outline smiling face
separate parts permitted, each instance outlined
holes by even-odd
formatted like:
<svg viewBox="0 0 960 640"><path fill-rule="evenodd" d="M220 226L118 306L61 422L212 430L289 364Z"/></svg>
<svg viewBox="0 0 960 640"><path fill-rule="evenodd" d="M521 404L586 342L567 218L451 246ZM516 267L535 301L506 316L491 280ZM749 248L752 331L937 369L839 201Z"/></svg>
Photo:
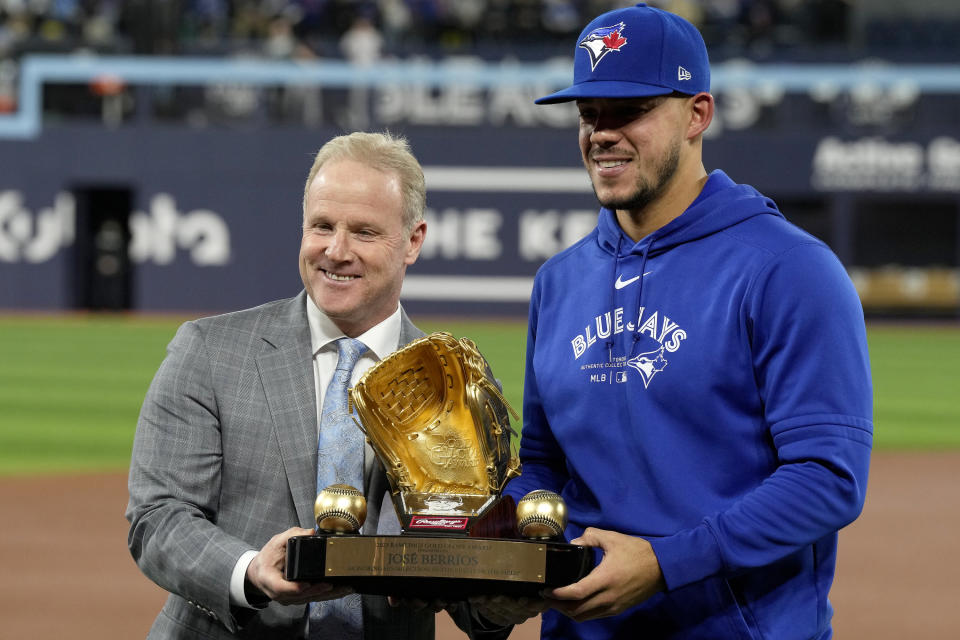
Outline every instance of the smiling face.
<svg viewBox="0 0 960 640"><path fill-rule="evenodd" d="M397 308L406 267L417 260L427 225L421 221L408 230L404 228L402 220L402 200L400 178L393 172L382 172L354 160L334 160L322 166L308 187L305 200L303 233L299 258L300 273L307 292L316 304L347 336L356 337L391 315Z"/></svg>
<svg viewBox="0 0 960 640"><path fill-rule="evenodd" d="M579 140L582 156L598 199L605 208L624 210L639 210L660 197L667 189L678 168L686 129L681 110L682 100L665 96L628 99L583 99L576 101L580 115Z"/></svg>

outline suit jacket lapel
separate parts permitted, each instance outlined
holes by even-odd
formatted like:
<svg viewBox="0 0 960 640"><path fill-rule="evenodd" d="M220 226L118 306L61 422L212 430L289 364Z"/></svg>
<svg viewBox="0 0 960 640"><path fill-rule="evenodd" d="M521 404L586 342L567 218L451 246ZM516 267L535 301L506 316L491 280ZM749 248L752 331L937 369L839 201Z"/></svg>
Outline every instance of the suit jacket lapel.
<svg viewBox="0 0 960 640"><path fill-rule="evenodd" d="M399 346L405 346L414 340L425 336L426 334L414 325L401 306L401 326L399 342Z"/></svg>
<svg viewBox="0 0 960 640"><path fill-rule="evenodd" d="M309 328L306 316L305 291L289 302L262 330L264 350L257 358L257 365L273 422L274 429L293 500L302 527L313 528L313 506L316 494L317 441L317 418L316 397Z"/></svg>

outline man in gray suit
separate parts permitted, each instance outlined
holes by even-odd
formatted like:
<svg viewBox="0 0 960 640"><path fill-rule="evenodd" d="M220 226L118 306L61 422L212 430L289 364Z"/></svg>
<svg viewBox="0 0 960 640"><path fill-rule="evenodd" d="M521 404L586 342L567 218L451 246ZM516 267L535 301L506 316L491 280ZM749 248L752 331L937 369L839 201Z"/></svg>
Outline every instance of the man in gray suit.
<svg viewBox="0 0 960 640"><path fill-rule="evenodd" d="M282 575L288 537L311 534L319 468L330 462L318 453L318 435L325 429L318 410L338 362L337 340L356 337L365 349L352 372L352 382L380 358L424 334L412 324L398 303L406 267L416 261L426 233L423 171L404 141L386 134L356 133L331 139L317 154L305 185L299 270L306 290L294 298L272 302L256 308L185 323L176 334L146 396L138 422L129 477L129 549L143 572L171 594L150 632L150 638L288 638L341 637L310 613L309 603L358 597L326 583L289 583ZM390 606L384 597L362 596L360 637L381 639L434 638L434 609ZM382 467L368 446L361 473L369 510L363 533L399 532ZM451 615L471 638L503 638L510 631L487 622L466 604L451 608Z"/></svg>

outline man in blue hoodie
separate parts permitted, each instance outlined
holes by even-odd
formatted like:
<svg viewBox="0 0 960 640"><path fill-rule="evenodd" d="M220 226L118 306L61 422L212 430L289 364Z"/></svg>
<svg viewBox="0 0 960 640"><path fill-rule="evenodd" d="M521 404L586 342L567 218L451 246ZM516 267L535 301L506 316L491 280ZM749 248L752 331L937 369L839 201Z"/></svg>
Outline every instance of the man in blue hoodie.
<svg viewBox="0 0 960 640"><path fill-rule="evenodd" d="M568 540L596 548L598 564L582 581L547 593L543 618L542 636L549 639L718 638L824 639L832 637L829 591L834 575L839 529L856 519L863 507L872 441L872 390L862 307L843 266L825 244L786 221L772 200L716 169L708 174L702 161L702 137L714 114L706 49L698 30L678 16L642 5L599 15L581 33L575 52L574 85L537 101L543 103L577 101L580 150L601 207L597 227L586 238L544 263L535 279L530 307L521 456L524 472L506 490L517 499L533 489L553 489L565 499L569 512Z"/></svg>

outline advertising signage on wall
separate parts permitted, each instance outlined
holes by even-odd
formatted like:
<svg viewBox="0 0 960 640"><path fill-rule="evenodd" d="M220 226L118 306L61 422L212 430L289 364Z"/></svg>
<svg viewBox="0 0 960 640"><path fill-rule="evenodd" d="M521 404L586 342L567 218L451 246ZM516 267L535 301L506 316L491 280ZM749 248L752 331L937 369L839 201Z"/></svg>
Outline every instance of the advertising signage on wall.
<svg viewBox="0 0 960 640"><path fill-rule="evenodd" d="M136 159L124 165L97 156L81 135L62 129L24 146L13 183L0 185L0 308L50 309L75 307L76 270L84 242L98 248L106 236L96 234L86 239L76 230L86 192L106 186L128 190L133 204L126 218L130 238L125 249L132 271L134 309L219 311L237 308L296 293L301 288L295 262L299 244L300 200L311 153L333 132L322 132L306 143L296 132L274 137L270 153L252 153L228 131L199 136L155 130L116 135L114 154ZM428 235L419 261L410 269L402 298L410 309L457 312L482 303L484 313L513 313L525 311L535 271L543 261L584 236L596 224L597 206L584 170L576 167L461 166L429 163L445 160L449 151L434 144L432 136L411 134L411 143L426 165ZM90 156L75 158L84 170L33 172L27 167L53 154L66 143L84 150ZM203 152L183 152L202 140ZM497 136L506 149L510 136ZM479 131L480 135L491 139L492 131Z"/></svg>
<svg viewBox="0 0 960 640"><path fill-rule="evenodd" d="M960 141L948 136L939 136L926 143L912 141L900 142L878 137L843 140L830 136L819 141L812 159L811 185L818 191L925 191L960 192Z"/></svg>
<svg viewBox="0 0 960 640"><path fill-rule="evenodd" d="M215 311L234 309L297 293L301 287L296 267L301 194L310 156L329 138L345 130L357 113L367 128L404 132L426 169L428 234L420 260L410 269L403 296L408 308L443 313L523 313L535 271L543 261L587 234L595 225L597 205L579 159L571 105L535 107L531 98L568 79L553 66L494 64L429 70L393 66L392 76L357 75L335 65L307 70L324 88L294 83L305 70L216 65L217 77L170 62L145 66L130 60L116 73L131 73L136 82L211 86L234 82L232 91L200 91L200 107L212 110L239 90L251 112L228 122L199 127L188 122L135 119L106 126L94 119L44 123L26 99L15 117L0 117L0 309L66 309L85 305L78 271L116 263L96 258L98 250L121 243L131 282L130 307L141 310ZM856 216L830 204L831 198L897 194L955 201L960 190L960 73L955 69L914 69L907 73L725 63L716 65L714 84L718 110L704 147L707 169L720 168L788 205L790 200L812 202L831 215ZM288 88L323 95L319 122L264 120L266 88L289 81ZM23 87L76 80L99 69L94 63L49 59L42 65L25 65ZM118 192L129 210L111 213L111 225L90 231L98 216L95 193ZM355 89L363 89L363 112L348 112ZM398 92L404 80L420 82L418 92ZM850 230L833 219L823 227Z"/></svg>
<svg viewBox="0 0 960 640"><path fill-rule="evenodd" d="M132 166L121 168L108 161L76 169L13 172L12 182L0 183L0 308L56 309L72 307L78 242L76 192L92 185L119 185L131 191L128 253L133 279L132 307L136 309L217 311L251 305L300 290L295 261L299 240L299 200L308 157L316 145L277 140L272 154L241 157L229 133L204 136L205 154L196 158L177 149L141 156ZM543 261L590 232L596 221L597 204L581 167L449 165L451 150L435 144L432 135L411 135L413 145L426 164L428 235L419 261L410 271L404 293L405 304L434 312L520 313L526 305L534 273ZM725 138L707 143L709 164L723 167L740 182L752 182L772 194L912 192L940 190L953 199L960 178L959 143L949 136L897 143L878 138L848 141L829 136L819 140L799 140L773 147L733 144ZM447 135L438 139L463 141L463 147L479 141L476 157L491 163L515 143L509 129L481 129L469 136ZM73 134L60 130L55 137L43 136L17 155L21 164L57 152ZM170 138L169 131L118 137L119 155L127 155L123 147L160 149L156 137ZM544 144L540 152L576 157L567 133L554 133L557 139ZM182 134L184 149L190 145L190 135ZM210 158L231 158L225 166ZM0 162L7 149L0 144Z"/></svg>

